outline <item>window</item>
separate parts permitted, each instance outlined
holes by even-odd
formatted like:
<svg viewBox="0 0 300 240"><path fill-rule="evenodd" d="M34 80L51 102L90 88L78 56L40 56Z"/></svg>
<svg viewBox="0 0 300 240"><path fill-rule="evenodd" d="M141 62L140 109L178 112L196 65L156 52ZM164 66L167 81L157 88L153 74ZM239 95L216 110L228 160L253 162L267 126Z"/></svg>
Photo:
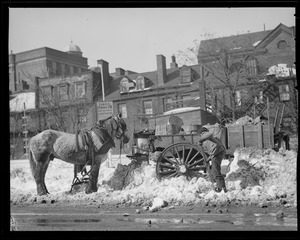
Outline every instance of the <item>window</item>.
<svg viewBox="0 0 300 240"><path fill-rule="evenodd" d="M78 73L81 73L82 71L82 69L80 68L78 68Z"/></svg>
<svg viewBox="0 0 300 240"><path fill-rule="evenodd" d="M127 78L123 78L120 82L120 91L121 93L126 92L128 92L128 79Z"/></svg>
<svg viewBox="0 0 300 240"><path fill-rule="evenodd" d="M87 118L85 114L84 113L84 109L79 109L77 110L78 122L81 123L88 121L87 120Z"/></svg>
<svg viewBox="0 0 300 240"><path fill-rule="evenodd" d="M241 106L241 91L237 90L239 91L236 91L236 104L237 106Z"/></svg>
<svg viewBox="0 0 300 240"><path fill-rule="evenodd" d="M181 104L182 107L187 107L189 105L189 101L187 101L192 99L190 95L181 95L181 99L183 100Z"/></svg>
<svg viewBox="0 0 300 240"><path fill-rule="evenodd" d="M163 99L164 103L164 111L168 111L173 109L177 107L176 106L173 102L173 98L172 97L168 97Z"/></svg>
<svg viewBox="0 0 300 240"><path fill-rule="evenodd" d="M282 119L282 123L283 127L288 127L292 126L292 118L290 117L285 117Z"/></svg>
<svg viewBox="0 0 300 240"><path fill-rule="evenodd" d="M61 64L61 71L62 75L65 75L66 74L65 65L66 64Z"/></svg>
<svg viewBox="0 0 300 240"><path fill-rule="evenodd" d="M58 96L60 101L65 101L69 99L69 91L68 86L69 85L66 84L58 86Z"/></svg>
<svg viewBox="0 0 300 240"><path fill-rule="evenodd" d="M144 77L142 76L138 76L136 79L136 89L139 90L143 90L145 86L144 81Z"/></svg>
<svg viewBox="0 0 300 240"><path fill-rule="evenodd" d="M257 63L256 59L251 60L247 61L246 66L247 64L247 71L249 76L256 76L257 74Z"/></svg>
<svg viewBox="0 0 300 240"><path fill-rule="evenodd" d="M127 118L127 111L126 104L119 104L118 107L118 112L122 114L122 118Z"/></svg>
<svg viewBox="0 0 300 240"><path fill-rule="evenodd" d="M48 100L52 100L53 98L53 86L46 86L41 88L42 90L42 98L41 96L42 102L47 102Z"/></svg>
<svg viewBox="0 0 300 240"><path fill-rule="evenodd" d="M65 74L68 75L70 74L70 66L66 65L65 66Z"/></svg>
<svg viewBox="0 0 300 240"><path fill-rule="evenodd" d="M279 85L279 93L280 101L289 101L290 99L290 94L289 85L287 84L283 84L285 85Z"/></svg>
<svg viewBox="0 0 300 240"><path fill-rule="evenodd" d="M85 98L86 96L86 86L85 82L80 82L82 83L76 83L75 86L75 97L76 99Z"/></svg>
<svg viewBox="0 0 300 240"><path fill-rule="evenodd" d="M143 104L144 114L153 114L152 101L153 100L146 100L148 101L144 101Z"/></svg>
<svg viewBox="0 0 300 240"><path fill-rule="evenodd" d="M181 72L181 77L182 83L187 83L191 82L191 69L189 68L182 68L180 74Z"/></svg>
<svg viewBox="0 0 300 240"><path fill-rule="evenodd" d="M52 75L55 75L53 76L57 75L57 66L56 62L52 62Z"/></svg>
<svg viewBox="0 0 300 240"><path fill-rule="evenodd" d="M78 68L77 67L73 67L73 72L74 74L78 73Z"/></svg>
<svg viewBox="0 0 300 240"><path fill-rule="evenodd" d="M263 103L263 91L260 91L259 95L257 96L255 96L255 103L258 104Z"/></svg>
<svg viewBox="0 0 300 240"><path fill-rule="evenodd" d="M70 66L70 74L72 75L74 72L73 66Z"/></svg>
<svg viewBox="0 0 300 240"><path fill-rule="evenodd" d="M284 50L287 46L287 42L284 40L282 40L278 42L278 45L277 45L280 50Z"/></svg>
<svg viewBox="0 0 300 240"><path fill-rule="evenodd" d="M22 80L22 86L23 90L29 90L29 85L26 81Z"/></svg>

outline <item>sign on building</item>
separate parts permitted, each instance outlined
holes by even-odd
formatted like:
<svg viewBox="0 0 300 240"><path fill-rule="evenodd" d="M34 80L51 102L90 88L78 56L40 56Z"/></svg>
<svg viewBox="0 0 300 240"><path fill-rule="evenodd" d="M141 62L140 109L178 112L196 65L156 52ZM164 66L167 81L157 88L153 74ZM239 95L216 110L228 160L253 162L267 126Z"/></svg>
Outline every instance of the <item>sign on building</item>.
<svg viewBox="0 0 300 240"><path fill-rule="evenodd" d="M98 102L96 103L97 109L97 118L98 120L102 120L109 117L113 115L113 102Z"/></svg>

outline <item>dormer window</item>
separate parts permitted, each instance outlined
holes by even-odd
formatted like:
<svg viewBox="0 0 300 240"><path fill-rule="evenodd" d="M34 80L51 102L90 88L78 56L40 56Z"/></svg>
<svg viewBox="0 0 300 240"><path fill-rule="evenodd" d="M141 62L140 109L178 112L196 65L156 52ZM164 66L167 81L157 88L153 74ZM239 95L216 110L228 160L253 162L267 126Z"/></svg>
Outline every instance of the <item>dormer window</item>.
<svg viewBox="0 0 300 240"><path fill-rule="evenodd" d="M138 76L136 79L136 89L139 90L144 90L145 86L145 80L143 76Z"/></svg>
<svg viewBox="0 0 300 240"><path fill-rule="evenodd" d="M127 78L123 78L120 82L120 92L123 93L128 92L129 89L128 84L129 82Z"/></svg>
<svg viewBox="0 0 300 240"><path fill-rule="evenodd" d="M191 69L188 67L182 67L181 71L180 69L181 83L190 83L191 81Z"/></svg>

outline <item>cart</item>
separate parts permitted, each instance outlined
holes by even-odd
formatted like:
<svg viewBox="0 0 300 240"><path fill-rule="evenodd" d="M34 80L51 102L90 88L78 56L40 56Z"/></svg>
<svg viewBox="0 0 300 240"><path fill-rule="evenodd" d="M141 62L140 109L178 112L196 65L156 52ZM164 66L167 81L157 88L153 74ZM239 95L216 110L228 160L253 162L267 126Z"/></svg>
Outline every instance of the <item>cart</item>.
<svg viewBox="0 0 300 240"><path fill-rule="evenodd" d="M159 155L156 159L156 174L158 179L185 176L189 179L206 175L206 171L207 157L202 148L198 144L200 137L196 130L201 126L199 125L194 125L194 128L187 131L181 131L183 125L180 118L174 115L168 117L168 123L162 130L162 125L157 125L155 130L150 130L146 129L133 133L133 140L132 155L128 155L126 156L134 161L148 161L150 155L154 153L159 153Z"/></svg>

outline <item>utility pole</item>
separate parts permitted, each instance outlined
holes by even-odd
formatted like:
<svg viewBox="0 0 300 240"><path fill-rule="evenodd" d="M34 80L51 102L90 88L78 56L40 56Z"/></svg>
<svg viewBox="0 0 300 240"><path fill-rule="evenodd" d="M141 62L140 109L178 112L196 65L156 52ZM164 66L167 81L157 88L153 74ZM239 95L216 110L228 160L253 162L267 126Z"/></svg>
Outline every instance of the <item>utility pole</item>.
<svg viewBox="0 0 300 240"><path fill-rule="evenodd" d="M202 126L201 109L206 112L206 88L204 78L204 69L203 65L200 65L200 73L199 90L199 103L200 107L199 111L200 117L200 123Z"/></svg>
<svg viewBox="0 0 300 240"><path fill-rule="evenodd" d="M102 64L97 65L100 67L101 80L102 88L102 101L105 102L105 90L104 81L103 68ZM112 162L112 158L111 149L110 149L107 154L107 157L106 166L109 168L111 164L110 163ZM121 163L121 155L120 157L120 165ZM97 109L96 111L96 116L97 114Z"/></svg>

